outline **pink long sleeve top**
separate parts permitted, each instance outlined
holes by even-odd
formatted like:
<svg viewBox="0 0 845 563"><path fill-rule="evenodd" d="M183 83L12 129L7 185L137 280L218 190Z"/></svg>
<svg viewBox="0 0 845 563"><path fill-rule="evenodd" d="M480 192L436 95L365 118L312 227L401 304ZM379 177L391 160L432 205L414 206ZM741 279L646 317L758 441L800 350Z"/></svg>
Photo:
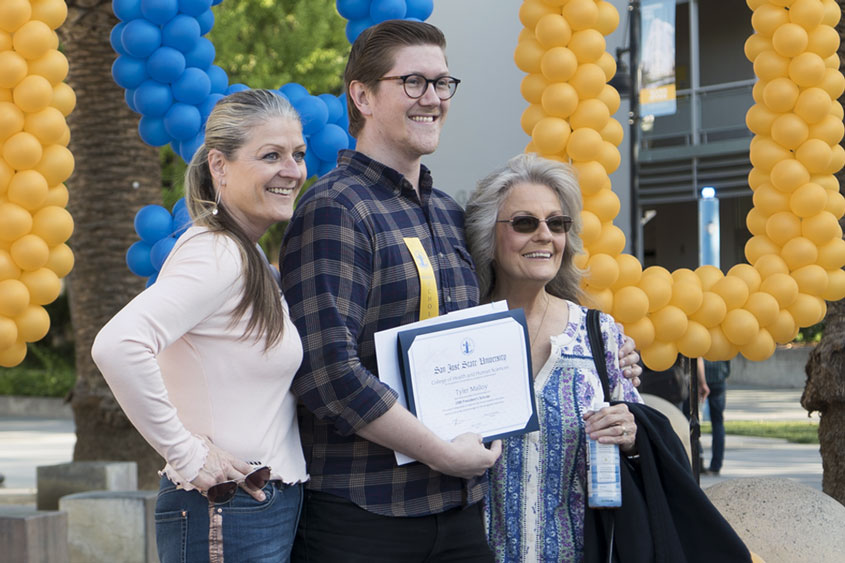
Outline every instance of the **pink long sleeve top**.
<svg viewBox="0 0 845 563"><path fill-rule="evenodd" d="M247 462L258 462L271 467L273 478L293 483L307 480L296 415L296 399L289 387L302 359L302 348L298 332L290 320L284 300L284 330L281 342L264 352L264 335L243 339L250 314L250 310L233 325L233 314L244 290L241 255L234 241L227 236L213 233L202 227L192 227L179 239L162 268L156 283L135 298L99 331L91 354L130 421L167 462L163 472L172 480L189 490L206 458L207 448L200 436L207 436L215 445Z"/></svg>

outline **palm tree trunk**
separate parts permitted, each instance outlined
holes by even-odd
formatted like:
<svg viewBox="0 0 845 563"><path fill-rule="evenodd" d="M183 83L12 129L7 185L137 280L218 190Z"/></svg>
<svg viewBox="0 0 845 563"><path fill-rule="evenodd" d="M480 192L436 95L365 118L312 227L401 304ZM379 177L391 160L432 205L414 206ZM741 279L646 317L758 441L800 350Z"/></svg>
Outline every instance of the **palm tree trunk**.
<svg viewBox="0 0 845 563"><path fill-rule="evenodd" d="M133 229L134 216L141 207L161 200L161 176L157 150L144 144L137 133L138 117L126 106L123 90L113 82L110 71L115 55L109 43L109 33L117 22L108 0L68 0L68 20L58 29L70 66L68 82L77 95L77 106L68 119L72 134L70 148L75 158L75 172L68 182L70 201L68 207L75 220L75 231L70 242L75 254L75 266L69 278L69 297L71 317L75 332L76 369L77 377L71 400L76 426L77 439L73 460L131 460L138 462L139 484L142 488L157 488L156 470L163 465L161 459L133 428L118 405L91 358L90 349L97 332L113 315L144 287L144 281L130 273L124 261L125 250L137 239Z"/></svg>
<svg viewBox="0 0 845 563"><path fill-rule="evenodd" d="M801 401L802 406L810 412L818 411L821 415L819 429L820 450L823 464L823 477L822 486L824 492L845 506L845 301L829 302L822 339L811 354L806 369L807 381ZM845 32L845 22L840 21L837 27L841 38ZM841 170L838 175L840 186L845 176ZM839 52L841 61L845 48L841 44ZM837 0L841 10L845 5L845 0ZM840 98L838 102L842 103L845 99Z"/></svg>

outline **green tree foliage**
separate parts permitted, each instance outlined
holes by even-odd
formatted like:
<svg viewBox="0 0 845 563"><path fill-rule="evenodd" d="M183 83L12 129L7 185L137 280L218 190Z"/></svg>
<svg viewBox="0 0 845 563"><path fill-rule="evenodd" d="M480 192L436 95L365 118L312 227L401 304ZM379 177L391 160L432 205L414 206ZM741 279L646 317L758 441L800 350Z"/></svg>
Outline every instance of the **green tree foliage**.
<svg viewBox="0 0 845 563"><path fill-rule="evenodd" d="M241 83L258 88L278 88L289 82L296 82L303 85L313 94L329 93L338 94L342 91L342 73L350 46L345 35L345 20L337 13L334 0L230 0L215 7L216 23L209 35L217 50L216 63L228 72L231 83Z"/></svg>

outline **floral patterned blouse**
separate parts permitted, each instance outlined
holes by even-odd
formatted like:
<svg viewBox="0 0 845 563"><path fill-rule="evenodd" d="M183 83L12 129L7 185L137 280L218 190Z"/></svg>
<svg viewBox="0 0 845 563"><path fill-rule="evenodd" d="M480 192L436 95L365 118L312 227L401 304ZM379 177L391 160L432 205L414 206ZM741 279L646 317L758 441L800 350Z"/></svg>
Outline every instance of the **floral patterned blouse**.
<svg viewBox="0 0 845 563"><path fill-rule="evenodd" d="M586 437L582 415L589 410L594 398L601 402L602 390L587 337L586 309L569 301L569 321L563 332L551 338L552 350L548 360L536 377L533 387L541 430L505 440L502 456L489 473L490 486L485 505L488 539L498 562L577 562L583 559L583 528L586 499ZM610 316L601 313L600 320L612 400L642 402L635 388L621 373L618 358L622 337Z"/></svg>

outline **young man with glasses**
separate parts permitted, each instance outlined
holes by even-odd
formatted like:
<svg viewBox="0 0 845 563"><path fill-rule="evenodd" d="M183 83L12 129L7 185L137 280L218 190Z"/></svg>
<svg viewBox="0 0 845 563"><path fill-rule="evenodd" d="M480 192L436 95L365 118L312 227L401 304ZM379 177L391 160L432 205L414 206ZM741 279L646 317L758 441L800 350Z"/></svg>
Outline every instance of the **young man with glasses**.
<svg viewBox="0 0 845 563"><path fill-rule="evenodd" d="M433 188L431 176L420 160L438 147L441 128L459 81L449 75L442 32L428 23L392 20L365 30L354 43L345 72L351 134L357 138L357 151L341 151L337 168L316 182L301 199L287 231L281 258L285 296L303 340L305 359L292 388L306 408L301 410L302 439L310 476L293 560L311 561L417 561L430 560L493 561L486 543L479 502L483 495L482 477L501 452L498 441L487 450L477 435L465 434L450 443L439 439L396 401L396 393L378 380L373 333L419 320L421 279L404 238L418 239L434 268L440 314L479 304L478 287L463 233L463 211L448 195ZM393 449L423 462L397 466Z"/></svg>
<svg viewBox="0 0 845 563"><path fill-rule="evenodd" d="M341 151L337 168L320 179L302 196L287 231L280 260L285 298L303 341L304 361L292 387L305 408L300 409L302 440L311 480L308 484L292 560L314 562L493 561L486 541L479 502L485 493L484 473L499 457L502 445L496 440L488 450L476 434L465 434L448 443L435 436L396 401L396 392L378 380L373 333L419 320L423 294L434 294L439 315L479 304L479 292L473 263L464 241L464 210L448 195L433 188L432 177L420 158L436 150L450 101L460 81L450 76L445 55L445 39L438 28L422 22L391 20L364 30L352 46L344 78L348 101L350 133L357 138L357 151ZM423 283L406 239L417 239L433 269L437 291ZM397 466L393 450L410 455L421 462Z"/></svg>

